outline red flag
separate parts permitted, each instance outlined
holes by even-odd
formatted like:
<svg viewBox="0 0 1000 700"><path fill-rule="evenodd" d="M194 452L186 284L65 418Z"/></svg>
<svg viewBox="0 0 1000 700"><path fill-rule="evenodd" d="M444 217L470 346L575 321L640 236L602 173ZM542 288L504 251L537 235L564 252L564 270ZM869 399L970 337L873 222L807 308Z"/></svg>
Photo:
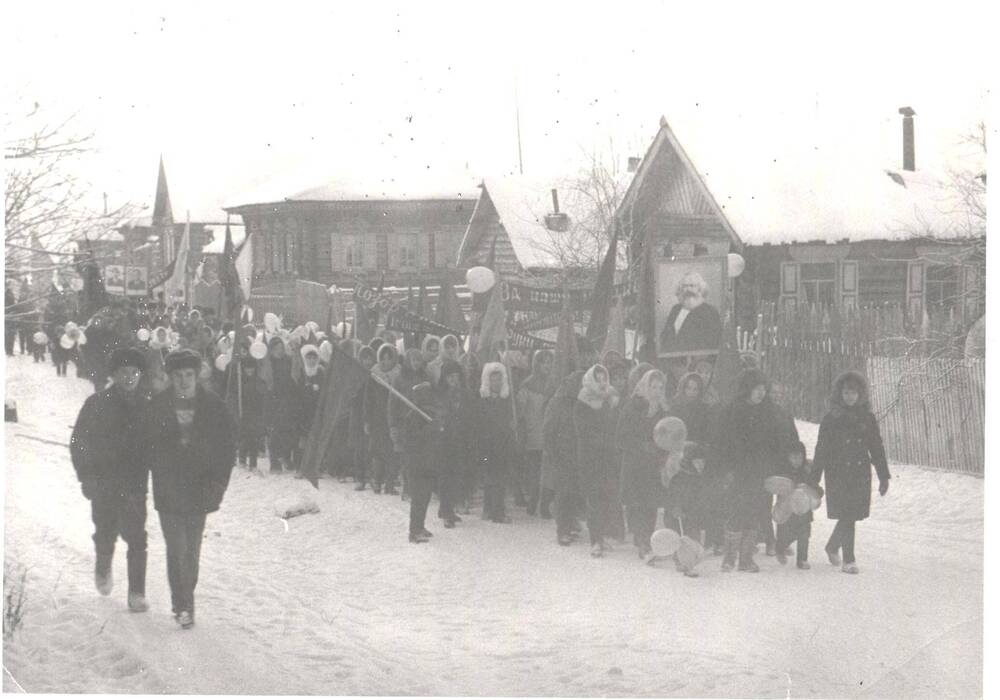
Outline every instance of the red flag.
<svg viewBox="0 0 1000 700"><path fill-rule="evenodd" d="M617 258L618 226L614 227L614 233L605 257L600 268L592 296L592 303L590 319L587 329L587 338L595 343L602 342L608 331L609 313L610 307L613 302L614 287Z"/></svg>
<svg viewBox="0 0 1000 700"><path fill-rule="evenodd" d="M496 343L507 341L506 314L501 293L494 285L486 311L483 316L477 346L477 353L484 362L491 361L487 356Z"/></svg>
<svg viewBox="0 0 1000 700"><path fill-rule="evenodd" d="M315 417L307 438L302 463L302 474L314 487L318 488L318 476L322 466L328 462L327 456L330 449L338 448L345 449L343 445L332 446L331 442L335 429L342 419L350 413L352 403L369 379L369 372L356 360L341 349L338 344L334 343L330 362L326 371L324 385L320 395Z"/></svg>

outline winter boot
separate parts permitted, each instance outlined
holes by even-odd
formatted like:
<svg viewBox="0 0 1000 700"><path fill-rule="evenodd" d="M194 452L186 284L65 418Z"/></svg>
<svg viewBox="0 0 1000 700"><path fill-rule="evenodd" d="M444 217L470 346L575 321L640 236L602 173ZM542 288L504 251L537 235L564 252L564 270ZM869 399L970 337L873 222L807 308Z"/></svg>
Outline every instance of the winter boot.
<svg viewBox="0 0 1000 700"><path fill-rule="evenodd" d="M131 612L140 613L148 611L149 607L144 595L141 593L130 591L128 594L127 601L128 607Z"/></svg>
<svg viewBox="0 0 1000 700"><path fill-rule="evenodd" d="M753 555L756 549L756 531L744 531L740 540L739 553L739 561L738 570L745 572L754 573L759 572L759 566L753 561Z"/></svg>
<svg viewBox="0 0 1000 700"><path fill-rule="evenodd" d="M827 548L825 550L831 565L835 566L839 566L841 563L841 559L838 550L834 549L834 550Z"/></svg>
<svg viewBox="0 0 1000 700"><path fill-rule="evenodd" d="M136 550L130 549L127 554L128 594L128 608L134 612L144 612L149 609L144 596L146 574L147 552L143 550Z"/></svg>
<svg viewBox="0 0 1000 700"><path fill-rule="evenodd" d="M741 533L726 531L724 544L723 557L721 568L723 572L731 572L736 566L737 553L740 547L741 537Z"/></svg>
<svg viewBox="0 0 1000 700"><path fill-rule="evenodd" d="M178 623L182 629L189 629L194 626L194 617L191 611L184 610L179 612L176 618Z"/></svg>
<svg viewBox="0 0 1000 700"><path fill-rule="evenodd" d="M114 555L110 553L104 554L98 553L96 558L95 573L95 585L99 593L104 596L109 596L113 589L112 556Z"/></svg>

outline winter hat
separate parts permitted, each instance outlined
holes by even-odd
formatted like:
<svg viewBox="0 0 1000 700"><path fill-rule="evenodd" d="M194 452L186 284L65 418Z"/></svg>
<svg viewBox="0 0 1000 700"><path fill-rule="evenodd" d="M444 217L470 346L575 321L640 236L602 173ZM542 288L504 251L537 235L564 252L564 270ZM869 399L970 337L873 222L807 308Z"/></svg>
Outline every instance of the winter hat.
<svg viewBox="0 0 1000 700"><path fill-rule="evenodd" d="M304 359L311 354L319 357L319 353L318 348L314 345L310 344L306 344L300 349L300 353L303 359Z"/></svg>
<svg viewBox="0 0 1000 700"><path fill-rule="evenodd" d="M445 386L447 377L454 374L459 376L462 385L464 386L465 380L464 370L458 362L449 360L445 360L441 365L439 382L439 386Z"/></svg>
<svg viewBox="0 0 1000 700"><path fill-rule="evenodd" d="M666 398L665 394L658 396L654 396L651 387L651 383L657 379L665 386L666 384L666 377L659 369L649 369L638 381L635 385L632 392L632 397L640 397L648 402L648 417L654 416L661 410L665 412L670 410L670 405ZM658 402L653 400L658 398Z"/></svg>
<svg viewBox="0 0 1000 700"><path fill-rule="evenodd" d="M390 355L394 361L398 361L398 354L395 347L387 343L382 343L377 350L377 360L380 362L386 357Z"/></svg>
<svg viewBox="0 0 1000 700"><path fill-rule="evenodd" d="M496 362L488 362L483 366L481 378L480 394L482 398L488 398L491 396L490 385L490 376L496 373L501 374L502 378L500 393L500 398L508 398L510 394L509 382L506 368L502 363Z"/></svg>
<svg viewBox="0 0 1000 700"><path fill-rule="evenodd" d="M600 410L604 405L606 401L613 407L618 401L617 393L610 383L610 374L606 368L599 364L595 364L584 374L581 384L581 388L577 396L578 400L586 404L595 410ZM608 380L607 384L600 383L597 378L598 373L603 373Z"/></svg>
<svg viewBox="0 0 1000 700"><path fill-rule="evenodd" d="M181 349L169 353L165 359L165 368L168 373L182 369L193 369L197 371L201 370L202 359L201 355L197 352L191 349Z"/></svg>
<svg viewBox="0 0 1000 700"><path fill-rule="evenodd" d="M643 362L632 368L629 374L628 383L628 394L631 396L634 392L636 386L642 377L643 377L651 370L657 369L656 367L649 363Z"/></svg>
<svg viewBox="0 0 1000 700"><path fill-rule="evenodd" d="M360 361L367 358L371 362L374 364L376 363L375 351L369 346L363 346L358 349L357 359Z"/></svg>
<svg viewBox="0 0 1000 700"><path fill-rule="evenodd" d="M113 373L118 369L122 367L134 367L144 371L146 365L145 358L142 352L135 348L118 348L112 352L108 366L109 373Z"/></svg>
<svg viewBox="0 0 1000 700"><path fill-rule="evenodd" d="M864 376L859 372L851 370L844 372L837 377L834 383L832 393L829 401L834 408L847 409L843 402L843 391L846 386L851 386L857 390L859 394L858 400L855 404L856 408L870 409L869 391L867 382Z"/></svg>

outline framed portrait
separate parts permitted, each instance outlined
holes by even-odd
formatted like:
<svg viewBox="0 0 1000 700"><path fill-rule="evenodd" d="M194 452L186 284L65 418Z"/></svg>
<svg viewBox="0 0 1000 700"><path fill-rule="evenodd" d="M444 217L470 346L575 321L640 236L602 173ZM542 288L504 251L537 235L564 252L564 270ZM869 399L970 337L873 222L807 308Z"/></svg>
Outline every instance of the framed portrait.
<svg viewBox="0 0 1000 700"><path fill-rule="evenodd" d="M696 257L657 261L655 269L656 300L655 323L658 357L667 358L716 355L722 346L722 315L726 304L727 256L700 256Z"/></svg>
<svg viewBox="0 0 1000 700"><path fill-rule="evenodd" d="M104 283L106 291L113 294L125 294L125 268L121 265L109 265L104 268Z"/></svg>
<svg viewBox="0 0 1000 700"><path fill-rule="evenodd" d="M126 268L126 294L130 296L146 296L148 293L148 279L146 267L130 267Z"/></svg>

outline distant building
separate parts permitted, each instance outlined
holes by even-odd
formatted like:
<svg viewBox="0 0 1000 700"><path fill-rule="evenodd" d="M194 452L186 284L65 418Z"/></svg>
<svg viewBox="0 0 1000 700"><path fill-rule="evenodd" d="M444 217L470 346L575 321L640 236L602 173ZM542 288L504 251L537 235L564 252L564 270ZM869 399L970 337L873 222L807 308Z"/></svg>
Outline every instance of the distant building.
<svg viewBox="0 0 1000 700"><path fill-rule="evenodd" d="M473 178L460 179L457 183L434 187L420 182L411 187L391 180L367 185L332 182L301 188L265 187L262 191L249 194L224 210L241 218L252 241L254 266L253 297L266 300L268 309L278 312L294 309L295 280L306 280L349 288L359 279L374 287L408 288L437 284L446 276L456 283L463 281L463 271L456 267L457 252L479 193Z"/></svg>

